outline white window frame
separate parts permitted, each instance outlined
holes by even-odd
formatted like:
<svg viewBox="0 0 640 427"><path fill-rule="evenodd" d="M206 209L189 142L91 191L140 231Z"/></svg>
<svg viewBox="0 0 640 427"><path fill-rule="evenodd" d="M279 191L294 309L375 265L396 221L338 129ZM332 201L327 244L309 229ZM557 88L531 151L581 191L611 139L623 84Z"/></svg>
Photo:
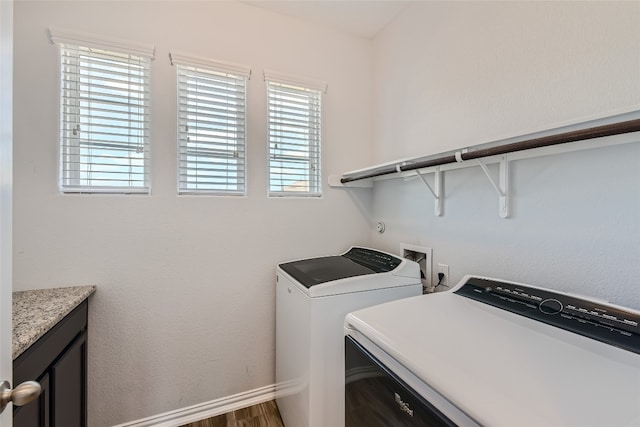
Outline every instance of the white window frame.
<svg viewBox="0 0 640 427"><path fill-rule="evenodd" d="M178 171L177 182L178 194L186 194L242 196L246 194L246 172L247 84L251 74L250 67L172 51L170 61L176 68L177 89Z"/></svg>
<svg viewBox="0 0 640 427"><path fill-rule="evenodd" d="M60 47L61 88L59 190L64 193L111 193L126 194L135 193L150 194L150 142L149 138L150 118L150 63L154 58L154 46L57 28L49 28L50 40ZM110 63L117 64L112 67L104 64Z"/></svg>
<svg viewBox="0 0 640 427"><path fill-rule="evenodd" d="M325 82L293 76L270 70L264 70L267 94L269 159L268 164L268 197L322 197L321 162L322 94L326 92L328 86ZM288 163L289 167L284 166Z"/></svg>

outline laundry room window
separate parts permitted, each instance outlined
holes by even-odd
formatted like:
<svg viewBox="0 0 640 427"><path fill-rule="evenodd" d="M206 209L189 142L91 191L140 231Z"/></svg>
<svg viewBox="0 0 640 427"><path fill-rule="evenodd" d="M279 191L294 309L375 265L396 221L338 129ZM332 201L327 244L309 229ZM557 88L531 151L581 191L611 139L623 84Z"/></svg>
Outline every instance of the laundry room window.
<svg viewBox="0 0 640 427"><path fill-rule="evenodd" d="M250 68L241 65L211 60L190 55L171 53L171 62L176 68L177 77L178 125L178 193L183 194L206 194L245 195L246 179L246 97L247 81L250 76Z"/></svg>
<svg viewBox="0 0 640 427"><path fill-rule="evenodd" d="M150 147L149 140L149 105L150 63L153 57L153 46L125 43L57 29L50 29L51 40L60 46L61 73L60 191L64 192L109 193L150 193L149 170Z"/></svg>
<svg viewBox="0 0 640 427"><path fill-rule="evenodd" d="M265 70L265 78L267 90L269 157L269 196L321 196L321 111L322 95L326 90L326 83L300 79Z"/></svg>

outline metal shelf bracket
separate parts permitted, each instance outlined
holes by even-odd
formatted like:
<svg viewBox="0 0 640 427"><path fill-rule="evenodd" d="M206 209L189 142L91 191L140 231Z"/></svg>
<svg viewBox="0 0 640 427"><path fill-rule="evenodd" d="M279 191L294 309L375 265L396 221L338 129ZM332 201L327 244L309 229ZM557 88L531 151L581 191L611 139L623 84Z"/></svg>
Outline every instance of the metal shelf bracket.
<svg viewBox="0 0 640 427"><path fill-rule="evenodd" d="M495 181L488 169L481 159L478 159L478 163L496 191L499 198L499 214L501 218L509 218L509 190L508 186L509 176L509 162L506 154L499 157L499 173L498 182Z"/></svg>
<svg viewBox="0 0 640 427"><path fill-rule="evenodd" d="M432 194L434 198L434 212L436 216L443 216L443 187L442 172L439 167L436 167L433 172L434 174L434 185L435 186L431 187L423 175L416 168L416 174Z"/></svg>

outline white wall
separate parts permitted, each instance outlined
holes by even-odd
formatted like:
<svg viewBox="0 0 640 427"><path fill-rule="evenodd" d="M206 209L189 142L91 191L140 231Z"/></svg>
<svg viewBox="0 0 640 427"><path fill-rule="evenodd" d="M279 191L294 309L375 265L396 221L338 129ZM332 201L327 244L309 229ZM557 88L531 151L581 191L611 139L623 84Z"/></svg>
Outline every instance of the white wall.
<svg viewBox="0 0 640 427"><path fill-rule="evenodd" d="M420 2L412 4L374 40L375 138L376 164L399 158L425 155L555 127L561 123L623 110L640 109L640 2ZM420 181L391 180L377 183L374 192L372 219L385 221L388 230L382 236L372 232L372 245L397 252L400 241L432 247L435 263L449 264L453 284L465 274L481 274L595 296L640 310L640 143L511 162L512 218L499 219L497 195L479 167L445 173L445 216L434 217L432 197Z"/></svg>
<svg viewBox="0 0 640 427"><path fill-rule="evenodd" d="M326 188L322 199L267 199L266 194L266 142L264 68L327 81L329 89L323 101L323 177L349 169L351 158L370 163L371 42L234 2L71 2L19 0L15 5L15 155L14 266L16 290L93 283L99 287L90 304L89 365L89 426L98 427L125 422L268 385L274 383L274 272L276 263L293 258L337 253L356 243L367 243L369 223L362 210L370 208L370 197L363 193L354 204L351 193ZM57 192L58 104L58 50L48 42L45 31L51 25L156 45L156 58L152 65L152 196L62 195ZM238 198L176 195L175 69L169 65L168 54L171 49L252 66L253 75L248 88L248 196Z"/></svg>
<svg viewBox="0 0 640 427"><path fill-rule="evenodd" d="M637 29L640 18L640 5L636 2L417 2L413 3L375 39L375 149L378 162L424 155L544 129L556 124L640 104L640 38Z"/></svg>

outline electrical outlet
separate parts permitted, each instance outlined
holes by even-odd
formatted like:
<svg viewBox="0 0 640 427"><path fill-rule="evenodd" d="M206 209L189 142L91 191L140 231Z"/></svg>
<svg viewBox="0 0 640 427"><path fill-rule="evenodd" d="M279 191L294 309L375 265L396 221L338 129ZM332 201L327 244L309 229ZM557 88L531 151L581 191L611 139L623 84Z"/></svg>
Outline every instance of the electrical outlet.
<svg viewBox="0 0 640 427"><path fill-rule="evenodd" d="M421 272L421 281L424 287L428 288L432 286L432 249L430 248L419 246L404 243L400 243L400 252L402 257L416 262L419 264Z"/></svg>
<svg viewBox="0 0 640 427"><path fill-rule="evenodd" d="M442 273L445 275L440 283L441 286L448 286L449 282L449 265L445 264L438 263L437 268L437 273Z"/></svg>

